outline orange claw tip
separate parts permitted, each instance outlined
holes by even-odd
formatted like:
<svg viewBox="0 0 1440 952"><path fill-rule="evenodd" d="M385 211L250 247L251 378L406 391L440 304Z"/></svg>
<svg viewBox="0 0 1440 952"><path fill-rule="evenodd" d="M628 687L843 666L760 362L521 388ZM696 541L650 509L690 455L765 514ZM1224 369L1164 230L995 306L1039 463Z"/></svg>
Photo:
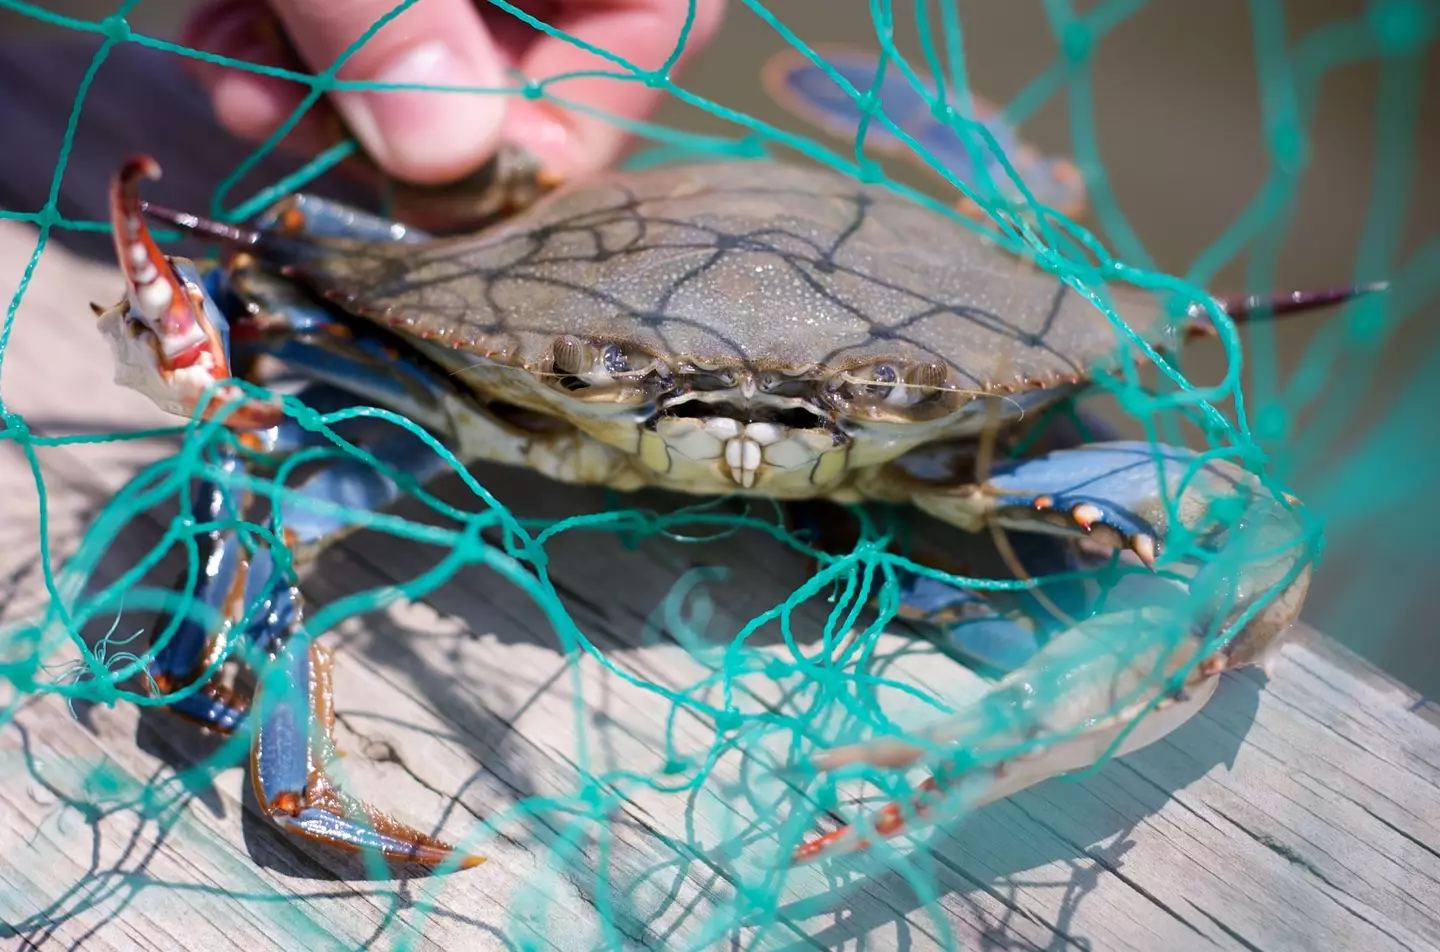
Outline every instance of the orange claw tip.
<svg viewBox="0 0 1440 952"><path fill-rule="evenodd" d="M1142 533L1133 537L1130 544L1130 548L1145 566L1151 570L1155 569L1157 554L1155 537Z"/></svg>
<svg viewBox="0 0 1440 952"><path fill-rule="evenodd" d="M138 153L127 158L122 165L117 177L117 182L123 187L132 185L142 178L153 180L159 180L162 175L162 169L158 161L148 154Z"/></svg>
<svg viewBox="0 0 1440 952"><path fill-rule="evenodd" d="M1070 513L1073 520L1084 529L1088 530L1097 522L1103 518L1103 513L1096 505L1089 503L1079 503L1072 508Z"/></svg>

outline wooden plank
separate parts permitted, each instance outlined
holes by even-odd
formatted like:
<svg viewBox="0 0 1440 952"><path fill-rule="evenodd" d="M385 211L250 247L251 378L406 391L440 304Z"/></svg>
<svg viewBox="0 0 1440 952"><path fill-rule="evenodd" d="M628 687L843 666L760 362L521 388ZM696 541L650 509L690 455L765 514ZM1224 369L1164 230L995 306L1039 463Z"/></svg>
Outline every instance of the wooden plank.
<svg viewBox="0 0 1440 952"><path fill-rule="evenodd" d="M962 947L1152 949L1440 948L1440 730L1412 693L1319 636L1307 633L1286 649L1274 681L1231 675L1202 714L1171 737L1081 781L1047 783L929 837L936 858L919 862L938 896L928 904L903 877L800 871L788 880L765 948L938 948L952 935ZM685 949L704 939L706 919L725 916L737 887L758 882L775 851L776 784L737 750L720 759L695 797L626 786L607 823L585 825L580 863L557 876L550 861L566 826L559 814L506 821L484 846L491 863L447 878L368 880L357 864L282 836L257 818L242 768L206 770L186 788L174 776L215 752L214 744L171 719L127 704L69 712L56 696L32 699L0 736L0 920L23 948L244 948L413 943L421 949L604 946L599 907L612 904L621 945ZM751 532L709 544L648 543L632 550L610 533L571 533L553 541L549 571L574 618L604 657L567 658L535 602L488 570L472 566L426 597L343 623L326 638L337 648L338 735L354 790L417 823L457 837L529 797L572 797L590 777L621 768L648 775L666 763L664 691L685 691L711 672L715 660L654 634L653 613L691 566L727 566L730 577L707 583L718 634L781 600L804 578L804 565ZM57 235L37 264L0 369L0 397L35 433L122 432L172 423L140 397L111 386L109 358L84 304L114 298L119 286L103 241ZM242 154L210 128L171 60L120 46L83 114L61 203L70 217L99 218L104 177L121 156L142 146L163 153L167 202L195 208ZM58 566L108 497L138 469L174 449L157 438L37 449L47 500L48 540ZM14 441L0 442L0 569L6 621L41 607L37 483ZM31 50L0 56L0 85L36 93L0 101L0 123L34 143L58 142L73 85L54 79L83 73L89 51ZM373 532L329 552L304 586L313 605L417 576L438 554ZM523 516L548 517L606 510L602 493L538 484L523 474L480 466L475 477ZM888 673L951 695L968 689L957 668L895 635L885 636L880 654L903 654ZM0 190L9 208L40 208L54 151L10 155ZM148 514L117 539L100 573L112 578L156 542L169 513ZM36 245L32 227L0 226L0 291L13 293ZM699 754L716 741L712 718L682 714L673 730L681 754ZM742 710L787 712L781 687L755 677L742 683ZM436 487L446 502L472 510L477 503L457 478ZM663 509L675 500L649 494L632 502ZM427 917L415 905L420 897L439 903ZM824 611L810 605L802 618L813 626Z"/></svg>

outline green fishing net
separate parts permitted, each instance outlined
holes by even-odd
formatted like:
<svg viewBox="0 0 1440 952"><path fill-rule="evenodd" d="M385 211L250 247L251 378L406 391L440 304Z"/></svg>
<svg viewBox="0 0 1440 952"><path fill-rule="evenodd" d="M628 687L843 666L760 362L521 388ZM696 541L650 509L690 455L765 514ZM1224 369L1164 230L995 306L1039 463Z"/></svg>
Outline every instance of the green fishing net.
<svg viewBox="0 0 1440 952"><path fill-rule="evenodd" d="M25 771L55 807L88 823L125 822L140 840L208 856L202 872L157 872L145 847L115 863L77 865L74 885L54 895L24 883L0 883L0 920L26 936L94 908L112 915L157 892L211 891L203 930L260 929L275 942L308 948L424 946L426 936L468 936L460 947L671 948L837 946L867 930L831 912L868 903L949 948L966 913L949 895L969 885L925 848L945 836L928 828L845 861L844 869L787 868L784 857L806 837L915 793L917 775L855 766L821 778L803 767L810 755L841 742L905 736L968 699L972 718L955 732L952 771L1058 743L1058 734L1007 744L1020 709L1013 694L946 696L947 682L983 686L916 638L897 638L899 581L907 572L991 592L1035 590L1062 580L945 572L919 557L914 521L885 509L852 510L854 538L838 550L819 546L764 501L658 501L585 490L548 494L572 511L525 512L525 477L466 468L431 440L459 474L446 491L417 486L398 510L352 516L371 530L345 574L308 593L307 628L313 638L374 625L369 687L417 695L408 709L369 712L397 722L472 703L476 715L456 727L483 765L475 773L435 767L462 745L442 727L397 731L414 742L396 751L346 720L367 759L431 763L396 783L409 818L423 824L444 814L463 846L496 857L480 869L423 879L391 879L372 856L355 883L314 882L314 860L276 859L269 827L248 855L234 850L240 819L212 806L214 785L249 749L243 733L145 777L122 755L73 756L29 741L4 747L4 772ZM853 4L873 24L874 84L899 81L925 87L931 117L964 144L977 173L961 177L769 9L746 0L728 14L753 19L844 90L864 118L858 135L892 141L884 151L786 130L609 55L614 75L663 88L702 120L691 126L629 122L643 147L627 160L634 167L717 156L744 161L771 154L821 163L952 212L963 195L983 211L973 226L1060 276L1116 318L1099 290L1115 279L1197 300L1218 272L1244 254L1248 290L1271 292L1326 75L1357 60L1379 61L1373 184L1354 273L1333 275L1333 284L1390 280L1390 289L1311 319L1321 325L1289 379L1280 374L1275 330L1261 321L1241 337L1217 311L1224 368L1214 383L1194 384L1175 361L1118 334L1147 367L1099 382L1102 395L1136 435L1254 464L1277 500L1293 474L1330 455L1377 371L1381 344L1432 300L1440 280L1440 240L1400 257L1403 212L1420 169L1413 164L1424 52L1440 28L1436 7L1417 0L1379 0L1300 36L1288 35L1281 3L1255 0L1249 9L1270 169L1250 205L1179 278L1160 273L1114 197L1098 132L1091 80L1106 38L1149 6L1141 0L1041 4L1059 56L1006 103L999 116L1015 126L1063 97L1094 215L1090 229L1051 207L1024 176L1036 167L975 114L967 93L966 18L948 4ZM37 436L0 386L4 448L32 465L39 499L43 607L0 631L5 730L23 732L22 711L39 702L157 707L143 671L188 603L197 539L214 526L185 518L189 488L234 434L203 421L178 427L179 449L141 467L94 512L73 551L52 552L39 454L47 448L115 439L114 433ZM1374 544L1376 522L1435 483L1436 457L1422 442L1440 373L1432 350L1385 419L1345 445L1345 456L1308 485L1294 545ZM64 218L56 199L91 83L114 50L130 43L181 56L205 56L130 28L134 2L95 22L1 0L10 13L99 38L98 52L79 90L47 205L2 212L39 233L0 334L0 368L32 274L59 231L106 231L107 223ZM481 673L446 654L435 633L454 630L455 585L479 585L498 608L489 624L544 633L532 646L484 639L506 670ZM235 222L322 176L354 151L337 146L287 178L252 189L249 175L285 132L284 128L215 184L210 215ZM1194 605L1158 605L1106 643L1118 659L1184 638ZM421 655L454 682L443 704L392 673ZM337 662L336 693L344 710L366 707L361 668ZM500 92L567 104L562 76ZM291 401L286 410L310 429L330 428L361 411L320 414ZM1385 530L1390 544L1424 552L1425 519ZM1153 689L1186 672L1156 671L1115 709L1164 694ZM741 558L794 586L736 591L733 579L757 577ZM1365 605L1370 626L1399 625L1406 607ZM305 109L340 83L333 70L310 78ZM284 473L245 488L272 501L285 496ZM1056 700L1059 677L1033 679L1031 704ZM240 524L250 540L274 542L275 526L262 518ZM113 566L113 543L137 528L144 541ZM1091 579L1102 592L1128 570L1112 560ZM564 35L519 7L490 0L537 29ZM482 692L509 686L532 701L513 706ZM363 895L365 912L352 922L342 903ZM638 574L622 582L602 572L615 565ZM922 52L902 56L897 29ZM953 824L967 811L961 795L946 818ZM946 76L939 96L918 78ZM410 638L415 655L381 644ZM369 409L420 434L405 418Z"/></svg>

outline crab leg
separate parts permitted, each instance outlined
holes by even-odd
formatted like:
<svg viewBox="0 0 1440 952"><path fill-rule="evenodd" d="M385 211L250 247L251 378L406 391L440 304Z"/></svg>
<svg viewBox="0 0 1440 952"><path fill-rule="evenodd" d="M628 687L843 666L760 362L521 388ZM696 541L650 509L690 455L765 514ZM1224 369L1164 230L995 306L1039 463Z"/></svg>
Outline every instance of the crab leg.
<svg viewBox="0 0 1440 952"><path fill-rule="evenodd" d="M334 749L329 654L304 631L299 593L264 545L250 549L233 529L220 529L200 541L200 563L205 570L193 593L219 627L186 617L151 665L156 687L166 693L190 683L235 645L262 674L255 701L258 726L252 739L251 774L257 799L268 817L287 831L346 849L375 849L387 857L435 865L453 857L463 867L481 862L479 857L455 854L449 845L400 823L344 793L329 775ZM109 320L140 320L155 337L161 355L173 349L166 343L183 332L206 342L214 377L230 376L231 345L250 377L271 357L305 368L312 382L300 395L300 402L320 414L356 404L355 390L367 390L424 425L444 431L448 423L439 384L373 338L349 333L311 302L281 298L285 286L256 274L244 288L234 283L244 267L201 278L190 263L161 257L139 221L134 192L135 170L127 168L116 187L127 236L142 235L149 258L140 276L169 275L188 295L189 308L172 315L178 326L166 325L155 312L137 311L131 299L107 314ZM280 502L279 522L298 569L355 527L348 517L305 506L306 499L339 504L351 512L380 510L399 498L401 485L380 470L353 458L323 462L299 484L297 495ZM395 471L423 483L445 468L442 458L407 431L381 420L356 418L331 428ZM235 413L228 422L249 432L242 439L269 469L295 451L328 443L326 436L279 416ZM217 676L170 709L221 733L237 730L252 712L251 699L222 685ZM221 521L227 507L240 515L250 506L230 481L244 473L244 460L227 450L216 479L196 485L194 515L203 522ZM374 221L331 203L311 202L276 228L310 227L334 236L375 227ZM131 369L152 374L140 386L165 407L188 412L202 391L179 385L174 370L160 358L150 366ZM240 246L257 244L261 236L210 223L184 223ZM117 237L117 249L139 246ZM232 329L224 311L240 315Z"/></svg>
<svg viewBox="0 0 1440 952"><path fill-rule="evenodd" d="M916 740L883 739L834 748L813 757L812 768L823 773L858 763L893 770L931 763L931 772L904 801L886 804L869 817L804 842L792 854L792 863L803 864L869 848L874 841L888 839L1007 797L1050 778L1090 767L1121 741L1113 756L1122 756L1163 737L1199 711L1214 693L1219 668L1203 662L1189 671L1178 688L1151 686L1157 674L1170 674L1193 659L1203 640L1189 635L1161 648L1151 644L1154 629L1173 622L1159 613L1142 610L1094 617L1063 633L966 710L922 731ZM978 735L987 738L983 747L959 750L954 745Z"/></svg>
<svg viewBox="0 0 1440 952"><path fill-rule="evenodd" d="M173 636L160 648L149 669L158 693L169 693L193 681L219 657L227 654L245 605L262 596L254 586L268 573L250 571L251 561L236 532L216 529L198 540L198 564L204 568L192 595L205 609L209 617L220 620L214 631L205 622L189 616L180 619ZM226 734L237 728L248 708L248 698L228 688L218 675L168 708L172 713ZM327 443L323 435L288 419L249 442L265 444L264 460L273 466L295 451ZM193 487L192 519L201 524L219 522L248 508L248 500L234 500L224 486L212 480L198 481ZM312 384L301 391L300 400L319 414L353 405L353 397L325 384ZM333 541L347 526L314 526L316 515L303 510L291 516L295 542ZM334 425L337 434L359 445L375 441L378 428L370 418L354 418ZM270 645L284 624L278 620L246 633L248 640ZM226 452L216 465L232 479L243 471L241 462L233 452ZM325 482L336 478L329 469L312 477L307 490L325 496ZM372 488L372 498L383 503L390 496L380 488ZM385 425L393 437L394 427Z"/></svg>
<svg viewBox="0 0 1440 952"><path fill-rule="evenodd" d="M811 762L821 772L856 763L903 769L934 755L941 761L913 804L883 807L869 831L850 825L798 847L792 860L805 862L865 847L873 839L895 836L944 812L997 800L1046 779L1092 765L1128 730L1116 756L1149 744L1193 716L1210 696L1223 669L1250 663L1266 665L1297 613L1309 580L1309 565L1296 511L1265 494L1255 478L1232 464L1214 460L1197 469L1191 451L1133 442L1082 445L1000 465L986 484L916 489L913 501L919 508L963 528L978 530L990 525L1081 538L1132 553L1145 565L1189 569L1189 586L1165 577L1140 575L1125 580L1135 599L1066 629L1000 682L972 708L923 731L918 740L879 739L824 751ZM1212 624L1229 625L1272 589L1278 591L1221 648L1209 651ZM1168 557L1167 544L1183 530L1198 542L1183 560ZM987 738L983 749L954 747L977 735ZM1025 750L1036 738L1058 738Z"/></svg>
<svg viewBox="0 0 1440 952"><path fill-rule="evenodd" d="M202 540L200 556L205 571L194 595L223 619L217 632L187 618L157 656L151 668L158 690L172 691L190 682L229 647L238 628L243 652L263 672L255 700L259 723L252 742L251 773L257 799L272 822L293 833L348 849L375 849L390 858L437 865L453 856L452 847L345 794L327 772L334 753L329 651L312 641L303 628L301 597L264 546L249 553L234 530L217 530ZM343 516L313 511L304 505L304 498L344 504L349 510L380 510L400 496L400 485L382 473L351 458L324 465L298 486L301 497L280 503L280 521L299 568L353 527ZM252 709L248 698L219 684L218 677L170 707L173 712L224 734L238 729ZM441 468L440 458L407 432L391 427L392 435L365 448L380 461L421 482L434 476ZM248 500L232 501L237 490L214 481L201 481L196 492L195 518L208 521L221 517L228 505L243 511ZM274 441L290 451L322 442L324 437L285 421ZM243 461L231 453L221 468L228 478L244 473ZM479 856L456 856L461 867L481 863ZM319 402L328 395L316 392L304 395Z"/></svg>
<svg viewBox="0 0 1440 952"><path fill-rule="evenodd" d="M328 766L335 759L333 700L330 651L312 641L297 625L268 666L259 692L263 702L261 722L252 745L251 774L255 795L270 819L289 833L352 851L377 851L389 859L437 865L453 860L462 869L485 862L482 856L458 853L448 844L404 824L373 807L346 794L329 775Z"/></svg>

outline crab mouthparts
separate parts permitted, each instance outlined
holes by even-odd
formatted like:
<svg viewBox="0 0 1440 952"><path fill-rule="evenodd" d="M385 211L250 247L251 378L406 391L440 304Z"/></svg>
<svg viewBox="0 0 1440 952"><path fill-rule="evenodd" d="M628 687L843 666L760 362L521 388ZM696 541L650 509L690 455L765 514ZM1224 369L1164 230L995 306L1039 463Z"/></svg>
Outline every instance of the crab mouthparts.
<svg viewBox="0 0 1440 952"><path fill-rule="evenodd" d="M753 488L763 457L763 447L770 446L787 437L787 428L769 422L753 422L746 424L741 431L739 421L726 417L712 417L706 421L705 428L716 436L725 440L724 459L733 480L744 488Z"/></svg>
<svg viewBox="0 0 1440 952"><path fill-rule="evenodd" d="M653 418L649 425L671 451L694 461L710 460L730 477L737 486L746 489L754 488L761 470L768 464L781 469L790 469L814 460L847 439L831 420L808 408L741 407L696 402L678 406Z"/></svg>

